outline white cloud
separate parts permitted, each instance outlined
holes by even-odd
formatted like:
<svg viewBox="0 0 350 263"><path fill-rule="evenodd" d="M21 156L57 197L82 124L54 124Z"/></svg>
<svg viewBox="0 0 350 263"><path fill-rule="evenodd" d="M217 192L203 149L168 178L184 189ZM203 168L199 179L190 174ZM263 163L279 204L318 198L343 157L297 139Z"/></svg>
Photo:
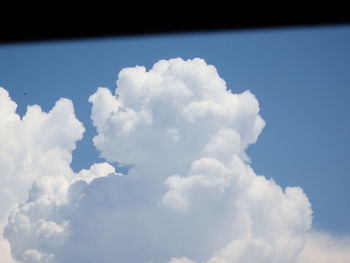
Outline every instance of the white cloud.
<svg viewBox="0 0 350 263"><path fill-rule="evenodd" d="M49 113L44 113L38 105L29 106L26 113L22 120L16 112L16 103L12 101L6 89L0 88L0 165L1 169L0 182L1 187L0 196L0 233L2 233L7 220L8 213L18 205L26 201L28 195L28 191L35 179L48 174L52 174L61 173L69 176L72 172L69 166L71 159L71 153L75 147L75 142L81 138L84 131L82 124L75 117L71 101L64 99L60 99ZM11 262L7 247L7 241L1 240L2 247L0 255L1 262Z"/></svg>
<svg viewBox="0 0 350 263"><path fill-rule="evenodd" d="M326 233L313 231L307 235L305 246L302 252L299 256L297 263L326 263L330 262L335 263L346 263L350 261L350 238L333 235Z"/></svg>
<svg viewBox="0 0 350 263"><path fill-rule="evenodd" d="M4 127L8 129L2 129L0 157L6 168L6 174L14 175L21 186L8 184L6 196L15 196L13 204L20 204L18 208L0 205L1 211L6 217L12 209L5 231L5 236L11 244L12 253L17 260L24 263L35 262L136 262L171 263L292 262L309 263L305 259L313 250L308 233L312 219L312 209L307 197L299 187L288 187L283 189L271 179L256 174L249 164L249 158L245 152L246 148L256 141L265 124L259 113L259 103L250 91L236 94L227 89L225 82L218 74L214 66L208 65L203 59L185 60L179 59L158 61L148 72L144 67L125 68L120 72L115 93L106 88L100 88L88 99L92 104L92 121L98 131L93 143L107 161L134 165L127 175L121 177L109 163L96 164L75 174L69 167L76 141L82 138L83 127L75 117L72 102L61 98L50 113L43 113L38 106L32 106L22 120L14 114L15 104L9 98L5 90L0 90L5 107L0 107L0 114L4 115ZM5 186L8 181L1 179Z"/></svg>
<svg viewBox="0 0 350 263"><path fill-rule="evenodd" d="M83 198L83 193L78 190L83 188L95 179L113 175L117 176L113 167L106 163L93 164L89 170L85 169L80 172L69 177L62 174L45 175L36 179L29 192L28 200L10 213L7 225L4 232L4 236L10 241L13 256L21 262L56 262L60 248L65 246L69 239L71 234L71 219L68 215L72 216L77 202Z"/></svg>
<svg viewBox="0 0 350 263"><path fill-rule="evenodd" d="M10 98L8 92L4 89L0 87L0 165L2 169L0 180L2 190L0 193L0 219L3 223L9 211L15 207L18 203L24 202L27 197L28 191L31 185L36 178L49 174L61 173L68 176L73 173L69 165L72 157L71 153L75 148L75 142L81 138L84 131L82 124L75 117L72 102L66 99L60 99L49 113L44 113L38 105L28 107L27 112L22 119L15 112L17 106Z"/></svg>
<svg viewBox="0 0 350 263"><path fill-rule="evenodd" d="M293 262L302 248L304 235L311 225L311 209L307 198L300 188L288 188L284 190L271 180L256 175L247 163L249 159L245 152L248 145L254 143L265 125L259 114L259 104L253 94L248 91L236 95L226 88L225 81L220 78L214 66L206 64L204 60L198 59L185 61L179 58L167 61L163 60L157 62L148 72L144 67L126 68L120 72L115 95L105 88L101 88L89 98L93 105L92 118L98 132L93 141L103 157L110 161L116 161L135 165L128 176L139 182L143 187L153 189L148 202L157 202L160 210L188 220L182 231L190 231L196 237L189 243L178 237L179 241L191 247L188 254L181 254L197 260L204 260L215 254L211 261L226 257L230 246L254 247L258 251L252 260L262 259L267 252L269 262ZM228 261L236 260L241 261L241 256L235 254ZM199 254L203 250L211 252Z"/></svg>
<svg viewBox="0 0 350 263"><path fill-rule="evenodd" d="M2 238L2 234L0 235L0 262L7 263L14 263L18 262L16 261L11 257L10 250L10 245L8 241L6 239ZM0 230L3 229L3 226L0 226ZM1 233L3 232L2 231L2 230L1 231Z"/></svg>
<svg viewBox="0 0 350 263"><path fill-rule="evenodd" d="M64 224L60 225L55 222L46 220L48 211L40 211L41 208L46 207L50 210L54 199L56 205L64 201L66 191L71 183L79 179L89 181L96 177L103 176L103 173L114 173L114 168L108 164L96 164L91 168L94 175L89 174L89 170L83 170L75 176L70 166L72 158L72 152L75 148L76 141L81 139L84 131L83 125L76 119L72 102L67 99L59 99L49 113L43 112L38 105L29 106L25 115L21 118L16 112L16 103L12 101L8 93L4 88L0 88L0 165L1 169L0 182L1 187L0 196L0 233L2 234L4 227L7 223L9 213L19 205L25 207L28 203L32 205L31 201L37 198L41 200L36 206L42 205L38 209L43 218L32 215L37 222L35 222L37 240L46 246L51 245L48 241L60 239L65 230ZM24 216L15 217L17 230L16 234L13 238L20 243L11 246L14 252L24 249L26 238L29 234L34 223ZM0 262L12 262L8 246L7 240L0 238L0 245L1 249ZM25 250L23 257L31 262L36 258L40 258L40 262L45 262L41 256L43 253ZM32 242L28 236L28 245ZM40 191L37 189L46 189Z"/></svg>
<svg viewBox="0 0 350 263"><path fill-rule="evenodd" d="M265 263L274 262L278 262L274 258L274 248L263 238L247 238L249 239L235 240L229 243L218 255L211 258L207 263L219 263L240 262L245 263L252 262L250 263L259 262L267 262Z"/></svg>
<svg viewBox="0 0 350 263"><path fill-rule="evenodd" d="M173 258L167 263L195 263L195 262L185 257L180 257L182 258Z"/></svg>

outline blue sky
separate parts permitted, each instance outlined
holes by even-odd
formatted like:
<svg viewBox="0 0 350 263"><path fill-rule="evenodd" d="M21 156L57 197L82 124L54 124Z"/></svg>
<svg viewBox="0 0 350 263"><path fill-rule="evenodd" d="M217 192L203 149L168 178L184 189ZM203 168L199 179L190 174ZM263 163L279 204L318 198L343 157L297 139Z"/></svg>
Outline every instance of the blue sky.
<svg viewBox="0 0 350 263"><path fill-rule="evenodd" d="M248 89L257 97L266 126L256 144L251 145L248 152L252 160L252 166L257 173L273 179L282 186L301 186L311 201L314 212L313 227L337 233L350 234L350 212L348 208L350 177L349 171L350 155L350 120L349 116L350 108L350 26L345 26L332 27L296 28L272 30L201 33L124 38L117 38L6 45L0 46L0 85L8 90L12 98L18 105L18 112L23 115L27 105L38 104L47 112L61 96L73 100L77 117L87 129L83 140L79 142L73 156L73 168L77 171L90 165L98 160L98 154L91 141L96 132L90 120L91 105L87 99L101 86L115 90L117 74L122 68L143 65L148 69L158 60L179 57L186 59L200 57L217 68L219 74L226 82L228 87L238 94Z"/></svg>

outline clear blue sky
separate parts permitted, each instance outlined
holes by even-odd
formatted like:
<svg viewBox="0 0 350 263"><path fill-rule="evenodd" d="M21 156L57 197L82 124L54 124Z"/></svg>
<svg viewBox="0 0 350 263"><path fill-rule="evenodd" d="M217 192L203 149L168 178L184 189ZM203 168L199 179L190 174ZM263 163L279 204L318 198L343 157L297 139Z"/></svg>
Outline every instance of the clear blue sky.
<svg viewBox="0 0 350 263"><path fill-rule="evenodd" d="M301 186L308 196L313 206L314 216L313 227L334 232L350 234L350 212L349 208L350 194L350 138L350 26L331 27L297 28L260 31L241 31L200 34L168 35L126 38L117 38L8 45L0 45L0 86L6 88L19 106L18 113L23 114L28 104L39 104L47 112L61 96L73 100L78 118L83 122L86 130L84 139L78 143L78 147L74 154L73 166L74 170L80 170L99 160L91 139L95 132L90 120L91 106L88 102L88 97L101 85L114 90L118 72L123 68L142 64L148 69L158 60L176 57L189 58L200 57L205 59L207 63L215 65L220 75L227 83L228 87L237 93L249 89L256 95L261 107L261 114L267 124L257 143L247 149L252 161L252 166L258 174L273 178L281 186Z"/></svg>

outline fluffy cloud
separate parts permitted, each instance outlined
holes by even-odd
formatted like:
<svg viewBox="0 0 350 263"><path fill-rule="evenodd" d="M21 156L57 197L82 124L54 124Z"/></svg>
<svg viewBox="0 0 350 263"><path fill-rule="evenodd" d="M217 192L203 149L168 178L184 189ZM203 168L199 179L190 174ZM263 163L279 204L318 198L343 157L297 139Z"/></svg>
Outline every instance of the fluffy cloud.
<svg viewBox="0 0 350 263"><path fill-rule="evenodd" d="M115 168L106 163L102 163L92 165L89 170L85 169L68 178L65 174L57 174L47 175L37 178L30 189L27 201L12 212L9 217L7 226L4 232L4 236L10 241L12 250L12 255L21 262L55 262L60 248L66 244L70 237L71 229L71 222L69 216L73 211L75 202L81 198L80 192L76 191L70 193L71 189L80 187L89 183L95 179L104 177L110 174L115 174Z"/></svg>
<svg viewBox="0 0 350 263"><path fill-rule="evenodd" d="M180 59L175 59L168 61L162 60L156 63L148 73L144 67L125 68L119 74L115 96L106 88L100 88L89 100L93 103L92 114L93 123L97 128L98 134L94 139L95 144L101 152L102 156L111 161L116 161L126 163L135 163L139 166L144 165L156 159L162 162L167 162L163 166L178 172L180 166L187 165L195 158L199 157L204 146L216 132L222 132L216 136L226 137L231 136L235 143L229 150L238 152L242 158L246 159L244 149L250 144L255 142L265 123L258 113L259 109L258 103L253 94L248 91L241 94L235 94L226 88L224 80L220 78L214 66L208 65L201 59L196 59L186 62ZM208 147L220 147L220 145L208 145ZM219 137L215 143L220 143ZM179 158L179 154L185 157Z"/></svg>
<svg viewBox="0 0 350 263"><path fill-rule="evenodd" d="M350 256L350 237L345 237L337 236L326 233L313 231L307 235L305 246L296 263L316 263L314 262L323 263L331 262L338 263L345 263L349 262Z"/></svg>
<svg viewBox="0 0 350 263"><path fill-rule="evenodd" d="M13 263L17 262L11 256L10 250L10 246L8 241L2 237L2 232L3 226L1 226L0 244L0 262L7 263Z"/></svg>
<svg viewBox="0 0 350 263"><path fill-rule="evenodd" d="M25 202L28 196L28 191L35 179L48 174L63 173L69 176L72 172L69 166L72 151L75 147L75 141L80 139L84 131L82 124L74 118L74 113L71 101L64 99L60 99L49 113L45 113L36 105L28 107L27 112L22 119L16 112L16 103L12 101L6 89L0 88L0 165L1 169L0 180L1 189L0 194L0 233L2 233L9 212L19 204ZM4 253L0 253L0 261L5 262L11 261L6 251L8 246L6 240L0 240L1 246ZM71 129L64 129L61 127L68 127Z"/></svg>
<svg viewBox="0 0 350 263"><path fill-rule="evenodd" d="M28 190L35 179L48 174L62 173L68 176L72 174L69 164L72 158L71 152L75 149L75 142L83 137L84 128L80 122L75 118L72 102L66 99L60 99L49 113L44 113L38 105L29 106L25 115L22 119L15 112L17 105L10 98L8 92L4 89L0 87L0 157L1 175L0 179L2 190L0 193L0 221L5 220L9 210L13 209L18 203L24 202L28 194Z"/></svg>
<svg viewBox="0 0 350 263"><path fill-rule="evenodd" d="M49 113L43 112L38 105L29 106L25 115L21 118L16 112L16 103L10 98L9 94L4 88L0 88L0 165L1 169L0 180L1 189L0 194L0 233L8 221L8 214L19 205L23 209L36 205L38 214L44 214L39 217L36 215L15 217L16 231L8 234L8 238L14 245L10 246L15 255L19 249L23 253L23 262L45 262L43 253L26 247L26 243L32 243L30 230L34 225L38 225L37 234L42 243L52 239L60 239L65 231L65 224L60 225L55 222L46 220L52 204L59 204L64 201L66 191L72 182L79 180L89 181L96 177L103 176L103 172L114 173L114 168L106 163L96 164L89 170L83 170L76 176L70 167L72 152L75 148L76 141L81 139L84 131L83 125L76 119L72 102L67 99L59 99ZM1 262L12 262L9 253L7 240L0 239L1 251L0 256ZM33 199L41 199L34 205ZM45 189L39 193L38 189Z"/></svg>
<svg viewBox="0 0 350 263"><path fill-rule="evenodd" d="M147 198L149 203L158 203L159 209L178 218L169 227L178 228L177 224L182 224L184 232L191 231L193 237L189 243L180 235L173 239L180 243L188 245L191 249L184 249L182 255L197 260L209 260L209 262L243 262L248 255L256 262L259 260L273 262L293 262L303 246L304 234L311 226L311 209L307 197L299 187L282 189L274 181L256 175L249 165L249 159L245 152L246 148L256 141L265 124L259 114L259 104L253 94L248 91L238 94L233 93L227 88L224 80L220 78L214 66L208 65L201 59L188 60L174 59L168 61L162 60L158 62L148 72L144 67L126 68L119 73L115 95L105 88L100 88L89 100L93 103L92 118L98 132L94 140L96 146L107 160L136 165L127 176L141 182L144 188L153 189ZM239 248L240 252L231 253ZM251 250L255 253L246 252Z"/></svg>
<svg viewBox="0 0 350 263"><path fill-rule="evenodd" d="M6 122L3 127L15 127L2 129L5 148L1 147L1 157L7 169L5 175L18 176L17 182L24 180L21 201L19 197L13 202L21 205L3 210L5 216L11 211L4 234L10 243L13 256L20 262L119 262L186 263L205 262L209 263L248 262L295 262L308 253L304 250L305 238L311 226L311 205L300 187L288 187L283 189L271 179L255 174L245 151L249 145L255 143L265 124L259 113L259 103L250 90L237 95L227 88L225 82L218 74L214 66L208 65L203 59L183 60L179 58L159 61L148 71L142 66L123 69L119 74L115 93L106 88L100 88L88 99L92 104L91 117L98 133L93 140L102 157L109 161L133 166L127 175L121 175L108 163L96 164L75 174L69 167L76 141L82 137L83 127L75 117L70 100L61 99L49 113L43 113L38 106L31 106L23 120L16 116L14 103L9 98L5 90L1 90L5 102L0 113ZM13 184L8 189L19 191Z"/></svg>

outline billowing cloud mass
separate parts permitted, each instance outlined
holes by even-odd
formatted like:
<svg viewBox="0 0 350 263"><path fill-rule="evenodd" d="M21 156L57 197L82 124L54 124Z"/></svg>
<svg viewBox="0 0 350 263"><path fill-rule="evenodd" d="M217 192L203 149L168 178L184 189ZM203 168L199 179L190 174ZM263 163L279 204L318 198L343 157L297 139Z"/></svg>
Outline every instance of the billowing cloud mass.
<svg viewBox="0 0 350 263"><path fill-rule="evenodd" d="M237 95L227 88L225 82L218 74L214 66L208 65L203 59L184 60L179 58L159 61L148 71L142 66L123 69L119 74L115 93L106 88L100 88L88 99L92 104L92 120L98 134L92 139L102 157L111 163L116 162L132 166L127 175L118 174L108 162L93 165L88 169L75 173L69 168L76 141L82 138L84 127L75 117L72 103L66 99L60 99L49 113L42 112L39 106L31 106L22 120L15 112L16 106L4 89L0 89L0 163L4 168L0 180L3 189L0 208L4 236L11 246L12 257L20 262L114 262L191 263L295 262L308 263L310 251L315 251L314 241L308 233L312 220L312 212L310 202L300 187L287 187L283 189L271 179L256 174L245 151L249 145L255 143L265 124L259 113L259 103L250 90Z"/></svg>
<svg viewBox="0 0 350 263"><path fill-rule="evenodd" d="M1 169L0 180L1 189L0 194L0 233L2 233L7 222L9 213L20 206L13 217L9 219L9 230L5 231L5 235L11 243L12 252L15 258L22 262L45 262L46 252L41 252L35 248L37 242L43 243L48 242L49 246L56 246L50 238L58 240L65 235L68 221L50 221L50 210L55 206L59 206L65 202L67 190L74 181L81 180L88 182L94 178L115 172L114 168L107 163L95 164L88 170L82 170L79 174L75 174L70 167L72 156L76 141L81 139L85 128L75 117L72 102L66 99L60 99L49 113L43 112L38 105L28 107L26 114L22 118L15 112L17 105L11 99L6 89L0 88L0 165ZM0 257L0 262L12 262L7 253L9 249L7 241L1 238L0 243L1 250ZM32 240L36 236L37 241Z"/></svg>

